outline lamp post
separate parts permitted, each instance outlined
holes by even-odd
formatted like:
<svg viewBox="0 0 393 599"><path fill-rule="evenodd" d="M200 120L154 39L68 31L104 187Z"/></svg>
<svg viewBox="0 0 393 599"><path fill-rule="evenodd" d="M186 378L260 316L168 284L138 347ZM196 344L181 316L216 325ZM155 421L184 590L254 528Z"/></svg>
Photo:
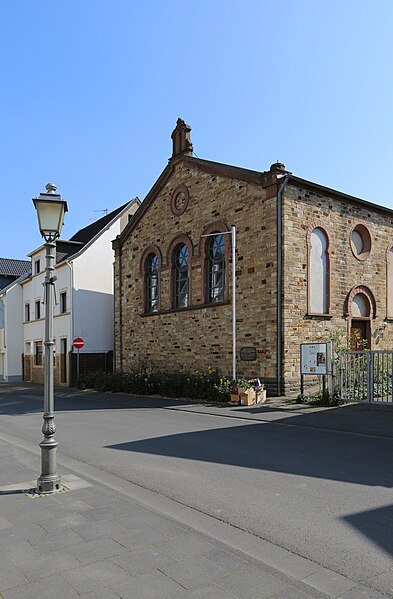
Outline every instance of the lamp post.
<svg viewBox="0 0 393 599"><path fill-rule="evenodd" d="M53 325L54 285L56 278L53 274L56 256L56 240L60 235L65 213L68 209L66 201L62 200L60 195L56 193L56 186L49 182L46 186L46 193L41 193L38 198L33 198L33 202L37 212L40 232L45 241L45 278L44 282L45 296L45 339L44 344L45 348L44 371L44 410L42 431L44 438L40 444L41 450L41 474L37 481L36 493L48 494L61 490L61 478L57 471L56 454L58 443L54 437L56 430L54 418L54 373L53 362L54 350Z"/></svg>

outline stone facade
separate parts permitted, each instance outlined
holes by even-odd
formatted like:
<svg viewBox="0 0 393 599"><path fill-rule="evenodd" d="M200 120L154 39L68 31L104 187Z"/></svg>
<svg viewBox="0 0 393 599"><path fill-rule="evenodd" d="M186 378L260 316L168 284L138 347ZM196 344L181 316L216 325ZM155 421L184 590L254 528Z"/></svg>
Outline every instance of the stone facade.
<svg viewBox="0 0 393 599"><path fill-rule="evenodd" d="M115 358L117 370L148 369L192 372L213 367L228 375L232 373L232 353L231 224L236 226L236 333L237 375L261 377L272 392L293 390L299 387L299 343L320 341L343 327L351 334L350 294L356 287L363 286L373 302L373 310L366 324L370 329L370 346L380 348L392 347L393 325L386 321L387 251L392 241L393 212L295 177L278 163L265 172L257 172L198 159L191 155L190 128L180 121L173 135L174 151L169 163L122 234L114 242L115 258ZM329 277L330 309L323 315L309 314L309 236L313 227L323 227L329 236ZM206 304L204 267L206 234L216 231L225 232L227 264L226 275L226 293L223 303ZM189 300L186 308L173 309L172 270L172 248L180 241L186 244L190 252ZM146 314L144 258L152 250L159 257L159 306L156 312ZM350 244L352 227L362 222L370 233L372 245L367 259L355 257ZM242 361L242 348L255 348L256 360ZM183 202L179 209L176 204L178 189Z"/></svg>
<svg viewBox="0 0 393 599"><path fill-rule="evenodd" d="M393 322L389 322L387 308L387 253L393 242L393 212L389 210L356 199L303 181L288 185L284 193L283 210L283 294L284 378L287 387L298 387L300 366L299 343L320 342L331 336L340 329L344 329L346 338L350 338L351 328L350 302L351 291L357 287L367 287L375 301L375 310L370 325L370 349L391 349L393 342ZM329 231L331 247L331 280L330 284L331 308L328 316L312 316L307 312L308 262L307 231L314 225L320 225ZM350 241L351 231L359 222L366 226L371 236L371 251L366 260L360 260L352 253Z"/></svg>

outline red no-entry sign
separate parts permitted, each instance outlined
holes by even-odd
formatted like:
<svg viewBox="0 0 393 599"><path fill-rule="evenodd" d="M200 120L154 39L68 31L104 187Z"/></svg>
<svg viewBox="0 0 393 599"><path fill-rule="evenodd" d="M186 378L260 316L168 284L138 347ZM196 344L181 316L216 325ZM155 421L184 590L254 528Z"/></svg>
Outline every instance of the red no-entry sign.
<svg viewBox="0 0 393 599"><path fill-rule="evenodd" d="M74 348L78 349L82 349L83 348L85 343L83 338L77 337L73 340L73 344Z"/></svg>

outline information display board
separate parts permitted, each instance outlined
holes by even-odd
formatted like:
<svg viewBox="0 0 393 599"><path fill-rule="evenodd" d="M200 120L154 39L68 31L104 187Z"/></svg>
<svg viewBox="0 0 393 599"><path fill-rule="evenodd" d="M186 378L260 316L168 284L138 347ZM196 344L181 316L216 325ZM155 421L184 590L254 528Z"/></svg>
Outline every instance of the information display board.
<svg viewBox="0 0 393 599"><path fill-rule="evenodd" d="M328 361L329 363L328 347L328 343L316 343L312 344L301 344L300 348L301 350L301 374L305 375L309 374L314 375L326 375L328 372Z"/></svg>

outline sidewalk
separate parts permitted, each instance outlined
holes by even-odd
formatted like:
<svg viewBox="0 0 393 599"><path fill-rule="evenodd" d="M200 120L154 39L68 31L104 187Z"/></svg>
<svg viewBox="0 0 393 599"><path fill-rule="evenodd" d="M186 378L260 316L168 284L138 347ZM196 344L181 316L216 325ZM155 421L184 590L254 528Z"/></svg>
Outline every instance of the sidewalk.
<svg viewBox="0 0 393 599"><path fill-rule="evenodd" d="M330 597L346 599L381 599L385 596L250 534L77 460L59 456L58 465L66 491L50 496L36 496L27 491L34 486L40 465L39 447L5 433L0 433L0 596L4 599L70 599L81 596L87 599L266 599L321 599ZM211 410L208 406L197 406L201 409ZM181 409L193 409L190 404Z"/></svg>

